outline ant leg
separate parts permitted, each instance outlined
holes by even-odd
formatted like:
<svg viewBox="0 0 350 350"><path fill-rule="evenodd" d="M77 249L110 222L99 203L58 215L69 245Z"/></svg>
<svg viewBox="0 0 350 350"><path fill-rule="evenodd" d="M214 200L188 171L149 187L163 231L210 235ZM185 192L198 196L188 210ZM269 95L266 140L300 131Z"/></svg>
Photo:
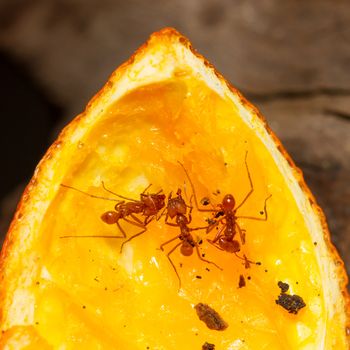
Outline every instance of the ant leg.
<svg viewBox="0 0 350 350"><path fill-rule="evenodd" d="M199 208L199 206L198 202L197 197L193 183L186 169L182 163L178 161L178 162L183 169L185 173L187 178L189 181L193 194L195 204L196 208L198 211L207 212L213 212L213 210L209 209Z"/></svg>
<svg viewBox="0 0 350 350"><path fill-rule="evenodd" d="M131 214L130 216L136 221L133 221L126 218L121 218L124 220L129 223L138 227L142 228L142 231L139 232L130 237L122 243L120 250L120 254L121 253L123 248L126 243L130 241L136 237L141 235L142 234L147 231L147 228L145 224L141 222L138 218Z"/></svg>
<svg viewBox="0 0 350 350"><path fill-rule="evenodd" d="M179 227L178 224L171 223L167 222L164 223L170 226L177 227Z"/></svg>
<svg viewBox="0 0 350 350"><path fill-rule="evenodd" d="M188 215L188 223L186 224L190 224L192 221L192 220L191 209Z"/></svg>
<svg viewBox="0 0 350 350"><path fill-rule="evenodd" d="M160 250L164 251L164 248L163 247L168 244L177 239L181 236L179 235L165 242L160 245Z"/></svg>
<svg viewBox="0 0 350 350"><path fill-rule="evenodd" d="M116 205L115 208L118 208L125 203L125 200L121 200L123 201L119 201Z"/></svg>
<svg viewBox="0 0 350 350"><path fill-rule="evenodd" d="M250 220L263 221L267 221L268 217L267 208L267 200L273 195L270 195L265 199L264 204L264 210L265 216L262 218L247 216L237 216L237 218L250 219Z"/></svg>
<svg viewBox="0 0 350 350"><path fill-rule="evenodd" d="M132 219L136 221L134 222L140 223L138 224L144 225L144 223L138 218L133 214L129 214Z"/></svg>
<svg viewBox="0 0 350 350"><path fill-rule="evenodd" d="M133 225L141 228L145 228L145 226L142 222L134 221L128 219L124 217L122 219L129 223Z"/></svg>
<svg viewBox="0 0 350 350"><path fill-rule="evenodd" d="M143 224L145 226L149 224L150 222L156 218L156 215L151 215L153 216L147 216L144 221Z"/></svg>
<svg viewBox="0 0 350 350"><path fill-rule="evenodd" d="M108 198L101 196L93 195L89 193L76 188L68 185L62 184L60 184L60 186L66 188L71 189L88 196L94 198L105 200L116 202L118 202L118 205L121 201L120 200L112 199L113 198Z"/></svg>
<svg viewBox="0 0 350 350"><path fill-rule="evenodd" d="M121 226L118 221L116 223L119 229L123 236L121 237L117 237L120 238L126 238L126 234L124 230Z"/></svg>
<svg viewBox="0 0 350 350"><path fill-rule="evenodd" d="M207 232L206 232L207 234L211 232L214 228L215 227L216 227L221 223L222 225L224 218L225 220L226 216L223 216L223 217L216 221L217 220L211 220L214 221L210 223L209 221L206 221L210 224L207 227ZM226 225L225 223L224 226Z"/></svg>
<svg viewBox="0 0 350 350"><path fill-rule="evenodd" d="M248 152L247 150L245 157L245 163L247 172L250 185L250 189L249 191L243 200L235 209L236 212L246 201L253 192L254 190L254 188L250 173L247 162L247 158Z"/></svg>
<svg viewBox="0 0 350 350"><path fill-rule="evenodd" d="M245 244L245 230L242 230L238 224L236 222L235 224L238 229L239 234L241 239L242 244Z"/></svg>
<svg viewBox="0 0 350 350"><path fill-rule="evenodd" d="M167 253L167 257L171 264L177 276L179 283L179 291L181 288L181 280L174 263L173 262L170 257L170 255L183 243L181 242L176 245Z"/></svg>
<svg viewBox="0 0 350 350"><path fill-rule="evenodd" d="M223 269L214 262L204 259L200 254L199 248L197 243L196 246L195 244L197 254L199 259L207 263L212 264L222 271Z"/></svg>
<svg viewBox="0 0 350 350"><path fill-rule="evenodd" d="M116 193L112 191L107 188L106 187L104 183L104 181L102 181L102 186L104 190L116 196L124 199L127 200L135 202L138 202L138 200L137 200L123 196Z"/></svg>
<svg viewBox="0 0 350 350"><path fill-rule="evenodd" d="M172 223L168 222L168 218L169 218L168 214L166 214L165 223L166 224L170 226L176 227L180 227L178 226L180 225Z"/></svg>
<svg viewBox="0 0 350 350"><path fill-rule="evenodd" d="M190 212L192 212L193 208L192 203L193 193L192 196L190 198L190 205L187 205L186 203L186 207L189 208L190 208Z"/></svg>
<svg viewBox="0 0 350 350"><path fill-rule="evenodd" d="M187 205L185 206L190 209L188 215L189 220L188 223L189 225L192 221L192 213L193 209L192 202L193 194L190 199L190 205L185 204Z"/></svg>
<svg viewBox="0 0 350 350"><path fill-rule="evenodd" d="M160 214L158 217L159 212L157 212L156 216L156 220L159 221L160 220L163 215L164 217L167 208L164 208L164 209Z"/></svg>
<svg viewBox="0 0 350 350"><path fill-rule="evenodd" d="M219 225L219 222L215 222L210 224L207 226L206 234L207 232L207 234L209 233L216 227Z"/></svg>
<svg viewBox="0 0 350 350"><path fill-rule="evenodd" d="M149 184L144 190L141 194L145 194L145 193L152 185L153 184Z"/></svg>
<svg viewBox="0 0 350 350"><path fill-rule="evenodd" d="M130 237L122 243L120 249L120 253L122 253L123 248L126 243L129 242L136 237L141 235L142 234L147 231L147 230L146 226L143 230L136 234Z"/></svg>
<svg viewBox="0 0 350 350"><path fill-rule="evenodd" d="M215 245L215 244L222 235L222 232L226 226L224 225L222 225L222 226L218 231L215 236L213 240L209 240L209 238L207 241L212 244Z"/></svg>
<svg viewBox="0 0 350 350"><path fill-rule="evenodd" d="M126 238L126 234L122 227L120 225L118 221L117 220L116 224L122 234L122 236L108 235L66 235L58 237L60 238L109 238L113 239L118 238Z"/></svg>
<svg viewBox="0 0 350 350"><path fill-rule="evenodd" d="M189 228L190 231L194 231L203 229L207 229L208 226L204 226L206 227L199 227L193 228Z"/></svg>
<svg viewBox="0 0 350 350"><path fill-rule="evenodd" d="M215 243L212 242L214 241L208 240L208 242L214 246L216 248L222 251L226 251L225 250Z"/></svg>
<svg viewBox="0 0 350 350"><path fill-rule="evenodd" d="M109 238L113 239L118 238L125 238L124 236L120 236L106 235L66 235L58 237L62 239L67 238Z"/></svg>

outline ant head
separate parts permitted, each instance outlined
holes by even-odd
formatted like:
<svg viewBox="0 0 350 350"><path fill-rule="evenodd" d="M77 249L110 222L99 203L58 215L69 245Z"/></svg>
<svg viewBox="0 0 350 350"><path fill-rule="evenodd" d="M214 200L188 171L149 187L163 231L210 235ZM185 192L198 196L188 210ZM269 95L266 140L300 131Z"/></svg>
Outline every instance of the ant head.
<svg viewBox="0 0 350 350"><path fill-rule="evenodd" d="M181 254L185 256L189 256L193 254L193 247L189 242L185 241L183 241L183 242L180 249Z"/></svg>
<svg viewBox="0 0 350 350"><path fill-rule="evenodd" d="M221 205L223 210L228 211L233 210L235 206L235 201L234 197L230 194L228 194L224 196L222 203L222 205Z"/></svg>

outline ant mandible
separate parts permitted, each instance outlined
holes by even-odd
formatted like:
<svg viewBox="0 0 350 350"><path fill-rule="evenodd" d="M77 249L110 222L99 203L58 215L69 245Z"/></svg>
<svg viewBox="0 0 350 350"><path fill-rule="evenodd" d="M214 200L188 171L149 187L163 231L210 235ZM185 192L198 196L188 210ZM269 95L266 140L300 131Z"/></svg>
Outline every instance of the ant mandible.
<svg viewBox="0 0 350 350"><path fill-rule="evenodd" d="M177 197L173 198L171 192L168 197L168 201L166 209L166 215L165 222L167 225L180 228L180 234L169 240L160 245L160 249L164 252L164 246L174 241L175 240L180 239L180 242L173 247L167 254L167 258L168 258L176 274L179 281L179 290L181 287L181 280L175 265L169 256L180 246L180 251L182 255L187 256L192 256L194 248L199 259L207 263L214 265L221 270L223 269L215 263L211 261L204 259L201 255L199 251L199 244L193 238L191 232L196 230L205 229L208 227L200 227L192 228L188 227L192 220L191 214L193 207L187 205L182 197L180 188L177 192ZM169 218L171 219L175 218L176 223L168 222ZM188 215L186 217L187 208L190 208Z"/></svg>
<svg viewBox="0 0 350 350"><path fill-rule="evenodd" d="M186 169L183 164L179 162L185 173L191 186L194 198L195 205L197 210L203 212L212 212L214 216L215 220L208 220L209 224L207 227L207 233L209 233L212 229L220 224L222 224L215 236L213 240L207 240L220 249L234 254L239 258L245 261L246 266L249 266L250 261L245 257L243 258L236 254L240 251L240 244L238 240L234 239L238 230L242 244L245 244L245 230L241 229L236 219L244 219L262 221L267 221L268 217L266 206L267 200L272 196L270 195L264 200L264 217L238 216L236 214L239 208L241 208L253 192L254 188L247 162L247 158L248 152L245 153L245 164L250 185L250 189L240 204L236 206L236 202L234 196L231 194L226 194L223 199L222 202L217 205L217 209L209 209L199 208L199 206L195 190L193 183Z"/></svg>
<svg viewBox="0 0 350 350"><path fill-rule="evenodd" d="M150 188L151 184L140 194L140 200L137 200L120 195L106 188L106 187L103 181L102 184L104 190L124 200L121 201L114 199L93 195L68 185L61 184L62 187L72 189L90 197L118 202L115 206L114 211L108 211L102 214L101 217L102 221L109 225L116 224L122 235L118 236L104 235L85 235L71 236L73 235L62 236L59 238L70 238L75 237L90 238L94 237L105 238L126 238L126 233L118 221L123 220L142 229L141 231L130 237L122 243L120 250L121 253L124 245L124 244L136 237L146 232L148 224L154 219L159 219L157 216L159 212L165 205L165 195L160 193L163 191L161 190L153 194L145 193ZM140 220L135 214L141 215L145 217L144 221Z"/></svg>

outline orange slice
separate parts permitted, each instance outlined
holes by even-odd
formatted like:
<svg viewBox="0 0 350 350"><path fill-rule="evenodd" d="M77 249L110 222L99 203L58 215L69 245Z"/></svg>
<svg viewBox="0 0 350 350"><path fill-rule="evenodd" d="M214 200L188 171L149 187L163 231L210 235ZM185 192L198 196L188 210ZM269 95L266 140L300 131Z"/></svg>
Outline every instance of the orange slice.
<svg viewBox="0 0 350 350"><path fill-rule="evenodd" d="M349 349L347 278L343 263L331 243L324 216L304 182L303 177L257 110L251 105L201 56L193 50L188 40L173 29L168 28L152 35L130 60L116 70L100 93L90 102L85 111L66 127L40 163L21 200L1 253L1 349L213 349L334 349ZM94 197L120 200L107 190L135 200L151 184L144 194L159 192L176 199L178 188L187 208L181 219L177 211L172 217L170 210L157 210L158 217L147 224L146 231L120 248L125 239L75 236L121 236L121 231L115 224L109 225L99 218L106 212L121 213L121 205L137 203L127 199L114 210L115 202ZM139 233L146 216L141 214L118 221L127 238ZM232 195L238 209L233 220L222 209L228 210L227 194ZM226 239L236 242L236 255L221 244ZM194 240L179 239L180 225ZM200 206L213 212L199 211L195 205L193 190ZM191 205L192 223L178 224L184 217L188 220ZM210 230L186 230L210 225Z"/></svg>

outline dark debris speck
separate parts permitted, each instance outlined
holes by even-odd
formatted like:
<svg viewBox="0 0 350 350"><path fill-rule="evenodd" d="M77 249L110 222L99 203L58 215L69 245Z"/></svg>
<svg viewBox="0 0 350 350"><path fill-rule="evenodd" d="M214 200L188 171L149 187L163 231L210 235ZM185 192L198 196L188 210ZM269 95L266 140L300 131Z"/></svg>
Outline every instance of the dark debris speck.
<svg viewBox="0 0 350 350"><path fill-rule="evenodd" d="M200 201L203 206L206 206L210 204L210 199L207 197L205 197L200 200L202 201Z"/></svg>
<svg viewBox="0 0 350 350"><path fill-rule="evenodd" d="M300 296L296 295L291 295L283 293L281 293L278 297L278 299L274 302L279 305L283 307L285 309L290 313L295 314L297 314L300 309L306 306L305 302L303 300Z"/></svg>
<svg viewBox="0 0 350 350"><path fill-rule="evenodd" d="M281 293L285 293L289 290L289 286L288 284L281 281L278 282L278 286L281 290Z"/></svg>
<svg viewBox="0 0 350 350"><path fill-rule="evenodd" d="M221 330L219 331L225 330L228 326L228 325L216 311L208 305L203 303L199 303L194 307L200 320L204 322L207 326L209 329L216 330Z"/></svg>
<svg viewBox="0 0 350 350"><path fill-rule="evenodd" d="M215 345L207 342L205 342L202 346L202 350L215 350Z"/></svg>
<svg viewBox="0 0 350 350"><path fill-rule="evenodd" d="M276 304L281 306L290 313L295 314L297 314L299 310L305 307L306 305L301 296L295 295L286 294L289 289L289 285L288 284L281 281L278 281L278 286L281 290L281 292L277 300L275 300Z"/></svg>
<svg viewBox="0 0 350 350"><path fill-rule="evenodd" d="M219 217L224 215L226 213L223 211L219 211L215 214L215 218L219 218Z"/></svg>
<svg viewBox="0 0 350 350"><path fill-rule="evenodd" d="M240 275L239 279L238 288L241 288L246 286L246 284L245 279L243 275Z"/></svg>

